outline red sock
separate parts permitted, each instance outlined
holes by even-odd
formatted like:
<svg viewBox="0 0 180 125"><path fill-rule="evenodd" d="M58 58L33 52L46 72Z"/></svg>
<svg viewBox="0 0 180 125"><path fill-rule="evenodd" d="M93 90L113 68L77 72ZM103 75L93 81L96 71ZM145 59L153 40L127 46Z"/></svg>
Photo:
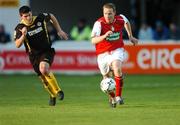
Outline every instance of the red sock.
<svg viewBox="0 0 180 125"><path fill-rule="evenodd" d="M115 76L116 86L116 96L120 96L121 98L122 94L123 82L123 81L122 77L119 77Z"/></svg>
<svg viewBox="0 0 180 125"><path fill-rule="evenodd" d="M109 94L113 99L115 97L115 93L114 92L110 92Z"/></svg>

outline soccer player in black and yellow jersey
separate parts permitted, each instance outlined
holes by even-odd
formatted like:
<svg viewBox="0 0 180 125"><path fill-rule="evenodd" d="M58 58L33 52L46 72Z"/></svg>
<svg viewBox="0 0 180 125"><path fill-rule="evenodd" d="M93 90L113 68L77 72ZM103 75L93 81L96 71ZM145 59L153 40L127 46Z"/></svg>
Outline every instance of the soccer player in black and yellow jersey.
<svg viewBox="0 0 180 125"><path fill-rule="evenodd" d="M55 52L54 48L51 47L52 43L49 37L46 25L46 23L49 23L50 21L57 31L58 36L66 40L68 39L68 35L62 30L56 18L53 14L47 13L41 13L37 16L33 16L32 13L31 8L27 6L23 6L19 8L19 13L21 20L21 22L16 26L14 35L15 43L15 44L17 48L21 47L22 44L24 44L26 51L29 56L30 61L34 69L34 70L42 81L45 88L49 93L50 95L49 105L51 106L55 106L56 102L56 97L60 100L64 100L64 94L60 87L59 86L55 77L51 71L50 72L50 67L52 63L54 58Z"/></svg>

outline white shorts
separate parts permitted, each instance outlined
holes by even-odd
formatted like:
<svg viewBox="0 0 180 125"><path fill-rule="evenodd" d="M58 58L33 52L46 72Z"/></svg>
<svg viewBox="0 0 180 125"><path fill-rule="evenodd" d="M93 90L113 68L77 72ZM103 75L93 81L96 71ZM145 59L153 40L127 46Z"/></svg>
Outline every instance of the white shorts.
<svg viewBox="0 0 180 125"><path fill-rule="evenodd" d="M115 60L121 60L119 61L123 62L125 57L124 56L124 48L118 48L118 49L108 52L103 53L98 55L97 58L98 66L102 75L104 75L108 74L108 73L110 70L111 63Z"/></svg>

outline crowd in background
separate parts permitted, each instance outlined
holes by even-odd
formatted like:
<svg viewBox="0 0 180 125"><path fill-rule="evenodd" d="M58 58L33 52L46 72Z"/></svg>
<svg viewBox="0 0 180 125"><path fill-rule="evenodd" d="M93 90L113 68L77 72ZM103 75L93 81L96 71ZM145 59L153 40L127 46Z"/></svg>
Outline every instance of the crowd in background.
<svg viewBox="0 0 180 125"><path fill-rule="evenodd" d="M137 26L133 21L129 21L131 22L132 31L134 36L138 38L140 40L149 41L153 40L157 42L159 41L166 40L171 40L175 41L175 42L180 40L180 28L174 23L173 22L167 25L164 24L161 20L157 20L155 23L155 26L148 25L146 22L143 22L138 28ZM83 41L90 41L91 31L92 30L90 25L88 24L86 19L84 18L80 18L76 24L77 25L72 26L72 28L69 33L70 40L73 40L78 42ZM7 33L3 24L0 24L0 43L2 43L4 44L12 41L9 33ZM57 34L55 29L54 28L51 24L48 24L47 26L49 33L50 39L54 42L60 40L60 39ZM124 30L123 35L124 39L128 39L126 32Z"/></svg>
<svg viewBox="0 0 180 125"><path fill-rule="evenodd" d="M142 23L139 28L136 25L133 21L131 23L133 35L139 39L140 40L148 41L153 40L159 42L157 41L167 40L171 40L176 41L180 40L180 28L174 23L173 22L171 23L167 26L160 20L157 20L154 27L150 25L149 25L145 22ZM73 40L78 42L81 41L89 41L91 37L91 26L88 24L86 19L84 18L80 18L82 19L79 19L76 25L72 26L72 28L69 34L70 36L70 40ZM123 35L124 39L128 39L126 32L124 30ZM50 32L50 35L56 34L54 30L53 32ZM52 38L56 38L55 36ZM58 40L58 39L59 38L55 39Z"/></svg>
<svg viewBox="0 0 180 125"><path fill-rule="evenodd" d="M133 34L140 40L154 40L158 42L158 41L163 40L171 40L176 41L180 40L180 30L178 26L174 23L172 22L166 26L161 20L157 20L154 27L150 25L149 25L145 22L141 24L139 28L136 28L136 26L133 26L134 25L136 24L132 24L132 31L133 29Z"/></svg>

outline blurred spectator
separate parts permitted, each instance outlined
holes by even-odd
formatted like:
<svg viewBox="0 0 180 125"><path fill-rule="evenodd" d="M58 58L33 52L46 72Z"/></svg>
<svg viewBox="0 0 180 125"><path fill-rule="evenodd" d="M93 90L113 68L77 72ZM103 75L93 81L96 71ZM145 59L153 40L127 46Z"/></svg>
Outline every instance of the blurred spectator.
<svg viewBox="0 0 180 125"><path fill-rule="evenodd" d="M153 36L154 40L165 40L169 39L169 31L167 27L163 25L163 23L161 21L157 21L155 25L155 29L153 33Z"/></svg>
<svg viewBox="0 0 180 125"><path fill-rule="evenodd" d="M175 40L180 40L180 30L177 26L176 24L172 23L170 23L169 27L169 31L170 39Z"/></svg>
<svg viewBox="0 0 180 125"><path fill-rule="evenodd" d="M49 35L49 36L52 42L54 42L61 39L59 37L57 34L57 31L56 30L53 26L53 25L49 23L48 22L47 27Z"/></svg>
<svg viewBox="0 0 180 125"><path fill-rule="evenodd" d="M4 26L5 25L0 24L0 43L6 43L11 41L10 38L10 34L6 33Z"/></svg>
<svg viewBox="0 0 180 125"><path fill-rule="evenodd" d="M91 29L89 25L87 25L87 20L83 18L79 20L77 24L78 25L73 26L73 27L70 32L71 38L72 40L81 41L86 40L90 40L91 34Z"/></svg>
<svg viewBox="0 0 180 125"><path fill-rule="evenodd" d="M139 31L138 36L139 39L142 40L152 40L153 38L153 33L152 28L145 23L142 23L142 24Z"/></svg>

